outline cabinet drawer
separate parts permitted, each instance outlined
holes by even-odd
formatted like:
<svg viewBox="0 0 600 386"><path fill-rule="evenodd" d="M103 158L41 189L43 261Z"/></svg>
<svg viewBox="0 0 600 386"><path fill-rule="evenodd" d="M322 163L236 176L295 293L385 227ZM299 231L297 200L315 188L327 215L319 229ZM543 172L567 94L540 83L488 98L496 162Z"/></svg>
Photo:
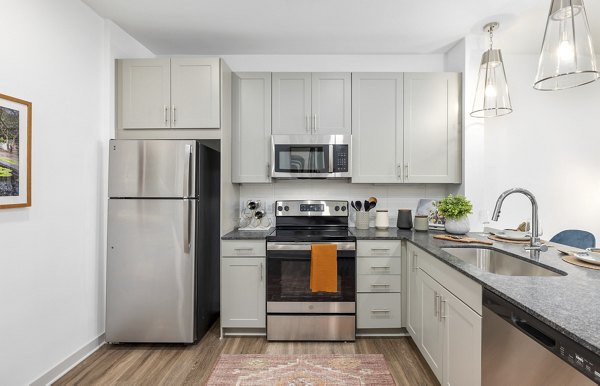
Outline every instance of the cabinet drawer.
<svg viewBox="0 0 600 386"><path fill-rule="evenodd" d="M357 294L357 328L401 328L401 293L392 293L388 294L384 293L373 294L363 293Z"/></svg>
<svg viewBox="0 0 600 386"><path fill-rule="evenodd" d="M401 274L401 261L399 258L389 257L388 258L383 257L372 258L357 258L357 275L397 275Z"/></svg>
<svg viewBox="0 0 600 386"><path fill-rule="evenodd" d="M370 292L376 293L401 292L401 275L358 275L357 280L357 292L369 293Z"/></svg>
<svg viewBox="0 0 600 386"><path fill-rule="evenodd" d="M361 241L363 240L357 242L357 256L369 257L370 256L390 256L401 257L401 242L396 240L376 241Z"/></svg>
<svg viewBox="0 0 600 386"><path fill-rule="evenodd" d="M266 256L266 244L264 240L229 240L225 241L222 241L222 256L226 257L229 256Z"/></svg>

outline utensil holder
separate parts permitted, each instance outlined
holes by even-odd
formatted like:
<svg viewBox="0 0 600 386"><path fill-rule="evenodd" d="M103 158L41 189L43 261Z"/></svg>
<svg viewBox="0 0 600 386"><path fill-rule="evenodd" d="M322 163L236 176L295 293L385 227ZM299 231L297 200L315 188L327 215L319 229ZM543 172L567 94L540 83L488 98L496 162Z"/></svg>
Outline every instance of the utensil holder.
<svg viewBox="0 0 600 386"><path fill-rule="evenodd" d="M358 229L364 230L369 229L369 220L370 220L368 212L356 212L355 227Z"/></svg>

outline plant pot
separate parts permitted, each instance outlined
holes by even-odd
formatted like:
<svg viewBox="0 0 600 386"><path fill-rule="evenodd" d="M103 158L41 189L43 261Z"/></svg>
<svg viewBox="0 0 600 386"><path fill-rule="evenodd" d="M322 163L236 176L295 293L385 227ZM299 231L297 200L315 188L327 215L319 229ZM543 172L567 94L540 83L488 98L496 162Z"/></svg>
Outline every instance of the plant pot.
<svg viewBox="0 0 600 386"><path fill-rule="evenodd" d="M466 216L458 219L450 218L445 218L445 228L446 232L453 234L462 235L468 233L470 229L469 218Z"/></svg>

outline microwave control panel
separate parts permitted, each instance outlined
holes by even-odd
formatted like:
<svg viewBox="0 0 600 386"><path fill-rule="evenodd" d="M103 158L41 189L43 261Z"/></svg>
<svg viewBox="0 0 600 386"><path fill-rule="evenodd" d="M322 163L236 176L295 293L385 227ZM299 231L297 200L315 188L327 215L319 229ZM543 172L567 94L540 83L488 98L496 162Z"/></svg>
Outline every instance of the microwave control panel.
<svg viewBox="0 0 600 386"><path fill-rule="evenodd" d="M349 154L348 145L333 145L333 172L335 173L348 172Z"/></svg>

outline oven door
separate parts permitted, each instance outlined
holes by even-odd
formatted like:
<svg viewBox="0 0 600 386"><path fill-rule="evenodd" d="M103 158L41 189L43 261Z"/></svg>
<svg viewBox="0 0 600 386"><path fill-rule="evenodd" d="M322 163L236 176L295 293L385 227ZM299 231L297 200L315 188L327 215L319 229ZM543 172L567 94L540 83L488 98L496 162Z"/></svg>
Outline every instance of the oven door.
<svg viewBox="0 0 600 386"><path fill-rule="evenodd" d="M296 312L311 313L355 313L356 285L356 242L345 242L323 243L324 244L337 244L337 271L338 291L334 293L319 292L313 293L310 288L311 244L315 243L303 242L272 242L267 244L267 313L292 313Z"/></svg>

